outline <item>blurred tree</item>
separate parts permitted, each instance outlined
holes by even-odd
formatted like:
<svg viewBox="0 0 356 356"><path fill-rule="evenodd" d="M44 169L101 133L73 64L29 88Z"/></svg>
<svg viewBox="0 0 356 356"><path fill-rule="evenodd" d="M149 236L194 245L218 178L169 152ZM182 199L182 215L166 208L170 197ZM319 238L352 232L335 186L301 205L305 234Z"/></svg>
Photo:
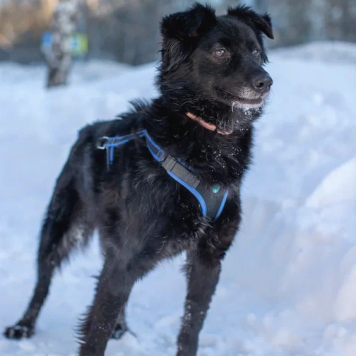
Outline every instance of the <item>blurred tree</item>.
<svg viewBox="0 0 356 356"><path fill-rule="evenodd" d="M78 9L78 4L77 0L59 0L53 15L53 22L51 27L52 37L52 44L48 49L44 51L44 54L48 68L47 87L53 87L67 84L68 75L71 63L71 36L76 28L76 13Z"/></svg>
<svg viewBox="0 0 356 356"><path fill-rule="evenodd" d="M110 59L135 65L157 60L160 41L159 24L162 17L170 13L183 10L192 5L194 0L87 0L88 6L88 26L81 27L87 30L89 41L89 58L102 59ZM201 0L217 8L217 14L226 14L226 7L242 3L253 7L260 12L268 11L272 16L276 40L269 42L271 46L288 46L318 40L356 41L356 0ZM48 28L54 6L58 2L57 12L64 15L56 15L52 25L58 34L52 53L48 57L49 67L53 68L48 78L57 83L63 82L54 78L64 78L71 60L59 43L66 43L69 37L65 29L60 31L63 21L58 18L67 18L66 22L74 28L74 18L72 22L69 13L64 9L70 4L86 0L9 0L5 3L0 0L0 60L11 60L27 63L41 60L39 45L41 34ZM81 10L76 14L82 14Z"/></svg>
<svg viewBox="0 0 356 356"><path fill-rule="evenodd" d="M354 41L356 36L355 30L356 16L356 0L326 0L327 5L325 25L328 39L337 40L341 38L346 41Z"/></svg>
<svg viewBox="0 0 356 356"><path fill-rule="evenodd" d="M313 0L289 0L285 2L281 2L280 0L269 0L269 6L268 11L271 13L275 29L277 41L287 46L299 44L308 41L311 36L311 17L320 16L311 12Z"/></svg>

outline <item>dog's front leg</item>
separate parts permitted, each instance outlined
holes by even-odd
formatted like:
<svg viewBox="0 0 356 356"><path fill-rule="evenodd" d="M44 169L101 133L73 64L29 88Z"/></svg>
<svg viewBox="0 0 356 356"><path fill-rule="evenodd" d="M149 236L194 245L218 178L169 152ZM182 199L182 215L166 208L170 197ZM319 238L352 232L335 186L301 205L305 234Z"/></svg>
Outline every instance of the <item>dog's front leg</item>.
<svg viewBox="0 0 356 356"><path fill-rule="evenodd" d="M187 266L188 293L186 298L185 307L185 313L182 322L181 330L178 340L178 351L177 356L195 356L197 352L199 334L202 327L214 292L219 279L221 267L219 260L214 260L207 264L198 254L190 254Z"/></svg>
<svg viewBox="0 0 356 356"><path fill-rule="evenodd" d="M185 305L185 313L182 322L181 330L178 339L178 349L177 356L196 356L198 347L199 334L202 328L207 312L218 282L221 269L221 261L232 242L236 234L240 220L239 205L230 204L230 208L229 212L207 236L202 239L198 246L197 250L188 252L188 257L186 269L188 289Z"/></svg>
<svg viewBox="0 0 356 356"><path fill-rule="evenodd" d="M119 261L107 254L105 260L104 266L98 281L97 289L93 304L89 311L87 316L81 327L81 336L82 342L80 348L80 356L103 356L108 341L112 334L115 327L118 316L124 309L134 282L133 278L126 272Z"/></svg>
<svg viewBox="0 0 356 356"><path fill-rule="evenodd" d="M121 313L124 313L124 309L135 281L141 277L153 267L153 262L143 259L135 258L131 250L131 255L125 248L121 248L119 256L116 251L106 251L104 267L98 281L97 290L92 307L90 309L88 314L81 327L81 336L82 342L80 348L80 356L103 356L108 340L113 334L117 320Z"/></svg>

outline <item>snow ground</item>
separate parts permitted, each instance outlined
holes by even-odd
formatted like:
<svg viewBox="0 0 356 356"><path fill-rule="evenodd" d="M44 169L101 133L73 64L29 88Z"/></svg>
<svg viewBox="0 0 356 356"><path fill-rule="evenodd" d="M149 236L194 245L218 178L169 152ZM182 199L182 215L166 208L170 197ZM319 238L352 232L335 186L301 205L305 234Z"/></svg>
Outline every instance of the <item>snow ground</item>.
<svg viewBox="0 0 356 356"><path fill-rule="evenodd" d="M293 49L272 53L268 70L276 82L266 114L257 126L254 164L245 181L243 188L244 220L235 244L226 258L220 283L201 336L199 356L356 356L356 186L353 181L356 174L356 95L356 65L344 57L353 58L356 46L342 46L333 52L333 62L329 61L330 47L327 43ZM8 64L0 64L0 330L19 318L31 295L35 278L35 256L40 222L57 176L80 127L97 119L111 118L128 107L128 100L140 97L150 98L157 94L153 87L154 65L149 65L135 69L104 63L94 63L78 68L71 87L47 92L43 89L44 68L26 68ZM110 341L106 356L152 356L175 355L175 342L183 309L185 282L179 270L183 256L163 264L135 287L128 308L128 321L137 338L127 334L121 341ZM0 356L73 356L77 347L73 330L79 316L90 302L93 294L94 281L91 277L99 270L101 264L97 238L85 255L80 254L55 278L50 296L39 320L37 334L32 339L19 342L9 341L0 336Z"/></svg>

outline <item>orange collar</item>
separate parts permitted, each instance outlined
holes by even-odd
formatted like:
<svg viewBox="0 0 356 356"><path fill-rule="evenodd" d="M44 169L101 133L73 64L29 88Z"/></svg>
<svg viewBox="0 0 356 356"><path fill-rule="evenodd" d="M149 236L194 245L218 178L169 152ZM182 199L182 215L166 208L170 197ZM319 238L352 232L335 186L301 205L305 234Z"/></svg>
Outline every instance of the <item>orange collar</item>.
<svg viewBox="0 0 356 356"><path fill-rule="evenodd" d="M234 130L224 131L217 129L216 125L210 124L203 120L202 118L195 115L189 112L185 114L191 119L198 122L201 126L211 131L216 131L220 134L225 135L230 135L233 131Z"/></svg>

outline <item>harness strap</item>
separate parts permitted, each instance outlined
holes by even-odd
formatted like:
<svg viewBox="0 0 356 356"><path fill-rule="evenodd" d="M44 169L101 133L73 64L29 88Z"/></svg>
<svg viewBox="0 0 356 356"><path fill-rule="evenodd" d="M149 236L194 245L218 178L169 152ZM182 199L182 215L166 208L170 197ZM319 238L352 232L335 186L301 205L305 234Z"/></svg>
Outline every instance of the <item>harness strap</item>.
<svg viewBox="0 0 356 356"><path fill-rule="evenodd" d="M188 185L193 187L195 190L201 181L184 166L171 156L165 154L163 150L158 146L155 143L150 136L146 132L146 142L149 149L152 155L156 160L160 162L163 167L166 171L171 172L185 181Z"/></svg>
<svg viewBox="0 0 356 356"><path fill-rule="evenodd" d="M203 215L214 221L221 215L228 196L229 190L221 188L218 184L211 186L200 181L184 164L171 156L166 154L164 150L155 143L146 130L142 130L131 134L123 136L107 137L101 137L96 148L101 149L107 149L107 162L108 170L113 162L114 154L114 148L130 141L137 137L145 137L147 146L151 154L156 161L158 161L171 177L191 192L196 197L200 204Z"/></svg>

